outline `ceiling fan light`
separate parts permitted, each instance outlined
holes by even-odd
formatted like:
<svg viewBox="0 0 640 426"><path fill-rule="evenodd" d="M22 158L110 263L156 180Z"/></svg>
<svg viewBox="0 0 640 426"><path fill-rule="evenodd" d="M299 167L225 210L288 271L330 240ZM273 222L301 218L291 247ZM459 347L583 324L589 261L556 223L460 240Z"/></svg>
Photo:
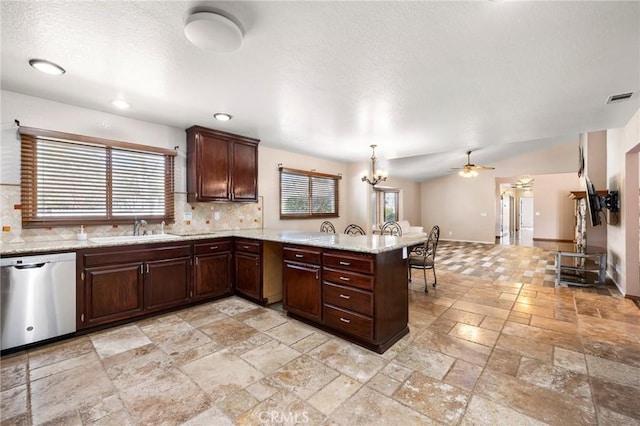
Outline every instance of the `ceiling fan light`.
<svg viewBox="0 0 640 426"><path fill-rule="evenodd" d="M468 170L462 169L464 170L460 170L458 174L462 177L466 178L470 178L478 176L478 172L474 170Z"/></svg>

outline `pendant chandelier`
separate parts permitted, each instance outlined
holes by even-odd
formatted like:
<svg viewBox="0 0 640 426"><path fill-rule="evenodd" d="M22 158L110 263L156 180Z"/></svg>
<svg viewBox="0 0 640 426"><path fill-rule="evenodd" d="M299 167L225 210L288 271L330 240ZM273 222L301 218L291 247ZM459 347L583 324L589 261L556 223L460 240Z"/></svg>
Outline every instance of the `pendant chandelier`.
<svg viewBox="0 0 640 426"><path fill-rule="evenodd" d="M375 155L375 148L378 146L374 144L369 146L372 148L371 165L370 176L366 175L366 174L362 176L361 180L371 185L372 187L379 183L387 180L388 174L386 171L382 170L376 168L376 161L377 159Z"/></svg>

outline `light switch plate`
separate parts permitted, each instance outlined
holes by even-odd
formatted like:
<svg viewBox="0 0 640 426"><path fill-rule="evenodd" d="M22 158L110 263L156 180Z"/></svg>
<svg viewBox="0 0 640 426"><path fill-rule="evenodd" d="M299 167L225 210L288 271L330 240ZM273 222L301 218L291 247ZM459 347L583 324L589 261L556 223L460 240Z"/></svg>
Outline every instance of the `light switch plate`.
<svg viewBox="0 0 640 426"><path fill-rule="evenodd" d="M192 212L184 212L184 215L183 220L186 221L191 221L192 219Z"/></svg>

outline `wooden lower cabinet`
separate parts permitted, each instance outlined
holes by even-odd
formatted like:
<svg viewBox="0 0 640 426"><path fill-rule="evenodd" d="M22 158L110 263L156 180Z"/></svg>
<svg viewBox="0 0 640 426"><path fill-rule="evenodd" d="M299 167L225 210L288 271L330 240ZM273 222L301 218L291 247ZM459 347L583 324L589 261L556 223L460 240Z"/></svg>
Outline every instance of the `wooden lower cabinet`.
<svg viewBox="0 0 640 426"><path fill-rule="evenodd" d="M152 312L183 305L191 301L191 244L182 243L173 245L161 244L150 244L136 245L135 248L111 247L82 250L78 252L77 262L78 278L76 287L77 325L78 330L136 317Z"/></svg>
<svg viewBox="0 0 640 426"><path fill-rule="evenodd" d="M125 264L86 268L84 272L84 300L81 301L84 308L80 312L83 327L87 327L128 318L139 315L144 311L144 278L142 261Z"/></svg>
<svg viewBox="0 0 640 426"><path fill-rule="evenodd" d="M326 249L311 248L304 246L283 246L283 263L284 307L289 315L306 320L317 326L369 349L382 353L408 333L408 281L406 271L406 261L403 257L401 249L375 254Z"/></svg>
<svg viewBox="0 0 640 426"><path fill-rule="evenodd" d="M180 258L145 262L145 309L149 311L165 309L186 304L190 301L190 288L191 256Z"/></svg>
<svg viewBox="0 0 640 426"><path fill-rule="evenodd" d="M262 263L260 254L235 251L235 281L236 291L256 301L261 302L262 297L261 292L262 272Z"/></svg>
<svg viewBox="0 0 640 426"><path fill-rule="evenodd" d="M213 240L208 242L194 244L194 267L193 300L200 300L233 294L233 263L232 244L231 240Z"/></svg>
<svg viewBox="0 0 640 426"><path fill-rule="evenodd" d="M280 243L248 239L238 238L234 242L235 275L234 280L236 293L250 300L263 305L271 304L282 300L282 249Z"/></svg>

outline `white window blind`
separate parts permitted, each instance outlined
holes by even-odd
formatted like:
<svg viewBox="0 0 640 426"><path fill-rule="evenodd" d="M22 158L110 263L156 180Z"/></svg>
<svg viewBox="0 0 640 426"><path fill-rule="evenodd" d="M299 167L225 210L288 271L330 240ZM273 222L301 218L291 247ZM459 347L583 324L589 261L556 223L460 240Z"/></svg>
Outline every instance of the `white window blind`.
<svg viewBox="0 0 640 426"><path fill-rule="evenodd" d="M22 211L23 227L37 227L59 225L128 223L135 218L171 222L174 218L173 182L174 178L174 152L168 150L55 132L21 128L22 146Z"/></svg>
<svg viewBox="0 0 640 426"><path fill-rule="evenodd" d="M280 215L281 219L295 218L338 217L338 181L340 176L331 175L292 169L280 168Z"/></svg>

